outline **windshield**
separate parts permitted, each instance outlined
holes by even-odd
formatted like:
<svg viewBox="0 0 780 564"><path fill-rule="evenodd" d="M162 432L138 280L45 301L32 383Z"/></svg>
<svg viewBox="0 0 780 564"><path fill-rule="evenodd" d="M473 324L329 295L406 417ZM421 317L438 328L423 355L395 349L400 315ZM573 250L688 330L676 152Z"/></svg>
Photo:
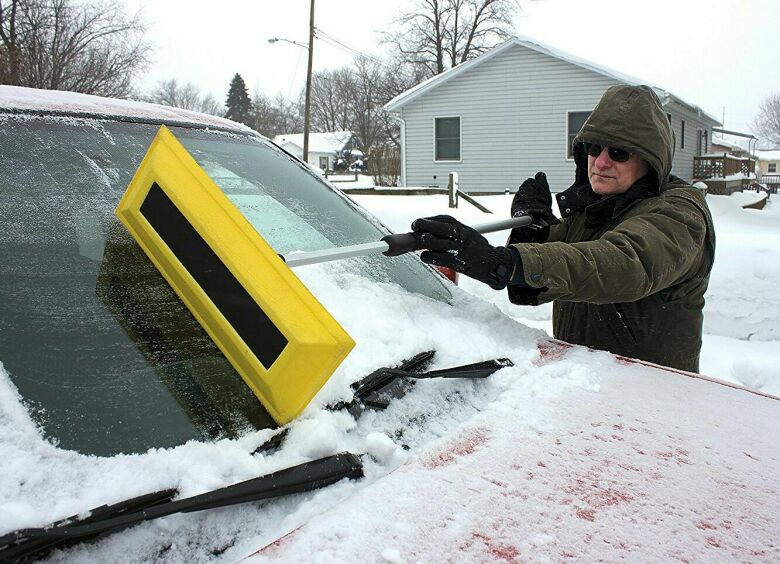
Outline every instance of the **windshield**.
<svg viewBox="0 0 780 564"><path fill-rule="evenodd" d="M189 440L236 436L249 429L275 425L256 398L115 217L113 211L158 129L158 125L86 119L0 115L0 355L1 362L47 438L67 449L104 455L178 445ZM305 251L377 241L384 235L345 200L288 156L254 137L172 126L172 131L277 253ZM449 299L448 290L419 262L408 256L395 259L368 257L350 263L363 274L439 299Z"/></svg>

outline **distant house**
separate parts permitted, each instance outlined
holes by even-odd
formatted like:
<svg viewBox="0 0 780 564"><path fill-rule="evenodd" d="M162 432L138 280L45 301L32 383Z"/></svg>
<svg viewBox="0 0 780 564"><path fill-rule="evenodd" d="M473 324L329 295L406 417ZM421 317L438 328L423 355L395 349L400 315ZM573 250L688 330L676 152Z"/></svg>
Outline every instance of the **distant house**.
<svg viewBox="0 0 780 564"><path fill-rule="evenodd" d="M757 150L756 155L762 175L780 175L780 150Z"/></svg>
<svg viewBox="0 0 780 564"><path fill-rule="evenodd" d="M467 192L494 192L513 191L526 178L541 170L546 172L552 188L557 191L567 188L573 180L574 164L571 153L572 140L606 89L615 84L642 84L638 80L559 51L529 38L514 37L474 59L427 80L390 101L384 108L396 116L401 125L401 185L410 186L446 185L448 172L459 172L460 188ZM721 124L698 107L656 87L677 139L673 173L690 181L693 176L693 156L708 153L714 127Z"/></svg>
<svg viewBox="0 0 780 564"><path fill-rule="evenodd" d="M712 142L710 150L710 153L725 153L740 157L745 157L750 156L748 149L732 140L729 139L718 133L714 133L712 137Z"/></svg>
<svg viewBox="0 0 780 564"><path fill-rule="evenodd" d="M769 188L773 193L777 193L780 188L780 149L774 150L756 150L756 156L758 160L759 176L759 182Z"/></svg>
<svg viewBox="0 0 780 564"><path fill-rule="evenodd" d="M336 131L334 132L313 132L309 134L309 146L308 163L325 171L330 171L334 170L337 153L358 151L357 137L351 131ZM303 158L304 134L284 134L274 137L273 142L300 159Z"/></svg>
<svg viewBox="0 0 780 564"><path fill-rule="evenodd" d="M753 142L757 140L753 135L741 133L718 130L713 135L711 148L708 153L694 157L694 180L701 180L707 185L709 194L726 195L749 188L756 182L756 158L750 151ZM733 140L734 135L738 137L739 141Z"/></svg>

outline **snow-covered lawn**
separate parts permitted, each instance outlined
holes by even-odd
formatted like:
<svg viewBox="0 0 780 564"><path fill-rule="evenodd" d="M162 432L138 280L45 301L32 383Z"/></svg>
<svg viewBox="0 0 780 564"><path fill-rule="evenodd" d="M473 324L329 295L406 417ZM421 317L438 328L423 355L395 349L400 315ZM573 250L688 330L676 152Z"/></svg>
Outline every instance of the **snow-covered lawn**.
<svg viewBox="0 0 780 564"><path fill-rule="evenodd" d="M700 369L704 374L780 396L780 196L772 196L763 210L742 209L742 205L759 199L754 193L738 193L731 196L707 196L716 227L716 258L706 299L704 337ZM408 231L414 218L428 215L449 214L466 223L472 225L507 217L512 195L482 196L477 199L495 213L486 215L462 199L457 209L448 209L447 196L377 196L355 195L354 199L396 232ZM515 306L509 302L505 292L496 292L485 285L461 276L458 284L464 289L496 305L508 315L529 326L543 329L551 334L551 304L533 307ZM494 244L503 244L508 236L505 232L489 234L488 239Z"/></svg>

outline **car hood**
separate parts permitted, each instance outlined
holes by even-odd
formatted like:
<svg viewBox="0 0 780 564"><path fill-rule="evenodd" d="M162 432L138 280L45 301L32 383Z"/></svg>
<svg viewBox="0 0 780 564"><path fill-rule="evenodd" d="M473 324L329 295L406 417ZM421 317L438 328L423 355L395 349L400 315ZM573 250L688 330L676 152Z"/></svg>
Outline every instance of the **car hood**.
<svg viewBox="0 0 780 564"><path fill-rule="evenodd" d="M690 374L673 371L582 349L551 343L543 346L535 377L578 376L563 389L539 388L511 394L408 460L393 473L251 555L247 562L296 561L314 553L333 561L558 561L570 558L582 561L640 560L644 561L773 560L780 556L775 534L780 528L780 458L778 454L780 399Z"/></svg>

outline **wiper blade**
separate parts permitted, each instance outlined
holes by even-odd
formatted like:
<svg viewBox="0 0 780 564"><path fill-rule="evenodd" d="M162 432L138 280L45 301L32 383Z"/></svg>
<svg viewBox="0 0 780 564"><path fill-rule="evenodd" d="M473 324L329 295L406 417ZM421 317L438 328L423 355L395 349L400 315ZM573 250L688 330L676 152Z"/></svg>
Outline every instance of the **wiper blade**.
<svg viewBox="0 0 780 564"><path fill-rule="evenodd" d="M170 490L137 498L111 506L104 506L95 510L99 517L93 515L81 520L63 520L48 527L22 529L0 537L0 562L9 562L34 555L43 550L108 533L116 532L138 523L177 513L185 513L255 501L265 500L291 494L307 492L333 484L345 478L356 479L363 476L362 464L356 455L345 452L295 466L199 495L175 501L164 501L164 497ZM125 507L138 500L131 513ZM119 515L111 508L119 508Z"/></svg>
<svg viewBox="0 0 780 564"><path fill-rule="evenodd" d="M502 358L460 366L424 372L414 370L420 366L409 369L405 366L398 368L379 368L364 378L352 384L354 396L353 403L361 403L366 406L381 409L387 407L387 401L381 398L375 397L390 390L390 386L400 380L406 381L411 380L440 378L484 378L505 367L514 366L510 359ZM430 351L417 356L429 355L426 362L432 358L434 352Z"/></svg>
<svg viewBox="0 0 780 564"><path fill-rule="evenodd" d="M148 507L169 501L178 493L176 489L168 489L143 495L110 505L104 505L91 510L89 516L82 518L76 515L61 520L49 525L46 529L79 524L93 523L106 518L133 513ZM0 562L11 562L43 552L57 546L62 547L74 542L61 539L45 537L31 538L26 539L19 536L24 530L10 533L0 537ZM87 540L100 535L96 534L86 536L78 540Z"/></svg>

